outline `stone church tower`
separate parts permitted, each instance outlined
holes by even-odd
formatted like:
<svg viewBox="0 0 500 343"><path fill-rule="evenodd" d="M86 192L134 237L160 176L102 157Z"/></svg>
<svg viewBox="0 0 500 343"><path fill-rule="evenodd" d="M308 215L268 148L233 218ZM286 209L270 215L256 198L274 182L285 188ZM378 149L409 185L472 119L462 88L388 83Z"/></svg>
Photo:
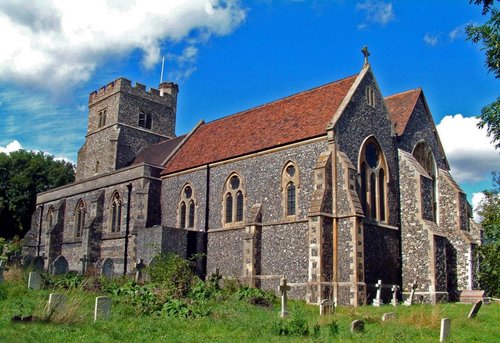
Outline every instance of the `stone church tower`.
<svg viewBox="0 0 500 343"><path fill-rule="evenodd" d="M144 85L137 83L134 87L128 79L119 78L89 95L89 105L88 128L85 142L78 154L76 177L78 182L98 175L111 172L129 165L141 149L164 140L175 137L175 129L176 107L178 88L176 84L168 82L161 83L159 90L153 89L147 91Z"/></svg>

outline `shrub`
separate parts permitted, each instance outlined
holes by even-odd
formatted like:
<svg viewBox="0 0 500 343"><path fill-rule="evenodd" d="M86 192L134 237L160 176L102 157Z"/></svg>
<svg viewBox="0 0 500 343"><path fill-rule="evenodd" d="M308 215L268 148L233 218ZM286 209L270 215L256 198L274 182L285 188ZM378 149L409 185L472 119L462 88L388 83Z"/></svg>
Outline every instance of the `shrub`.
<svg viewBox="0 0 500 343"><path fill-rule="evenodd" d="M260 289L256 288L243 287L239 289L236 293L236 297L240 300L245 300L251 304L256 305L267 307L271 307L276 297L273 293L264 291Z"/></svg>
<svg viewBox="0 0 500 343"><path fill-rule="evenodd" d="M210 309L204 304L206 303L200 301L192 303L177 299L169 299L163 306L163 310L166 315L170 317L195 318L206 316L210 314Z"/></svg>
<svg viewBox="0 0 500 343"><path fill-rule="evenodd" d="M150 277L151 281L160 285L166 290L169 295L175 298L181 298L187 295L190 289L193 277L193 273L191 269L191 263L177 255L169 253L165 254L161 253L155 257L155 263L146 268L146 271Z"/></svg>
<svg viewBox="0 0 500 343"><path fill-rule="evenodd" d="M293 307L290 319L280 319L274 323L273 328L274 332L279 335L290 335L305 336L309 334L308 326L304 310L300 303L296 303ZM319 329L315 327L314 333L318 334L317 333Z"/></svg>
<svg viewBox="0 0 500 343"><path fill-rule="evenodd" d="M68 273L63 275L59 275L55 276L50 274L46 273L42 274L43 282L44 287L49 288L72 289L77 288L81 286L85 279L82 275L79 275L75 273Z"/></svg>

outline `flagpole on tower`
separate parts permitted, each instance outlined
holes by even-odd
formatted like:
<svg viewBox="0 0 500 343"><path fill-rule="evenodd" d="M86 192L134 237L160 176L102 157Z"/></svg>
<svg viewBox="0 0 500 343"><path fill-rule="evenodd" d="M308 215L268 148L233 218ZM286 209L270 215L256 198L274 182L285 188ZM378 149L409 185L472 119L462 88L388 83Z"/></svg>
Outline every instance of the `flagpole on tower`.
<svg viewBox="0 0 500 343"><path fill-rule="evenodd" d="M163 81L164 67L164 62L165 58L166 57L162 56L162 65L161 70L160 81L160 85Z"/></svg>

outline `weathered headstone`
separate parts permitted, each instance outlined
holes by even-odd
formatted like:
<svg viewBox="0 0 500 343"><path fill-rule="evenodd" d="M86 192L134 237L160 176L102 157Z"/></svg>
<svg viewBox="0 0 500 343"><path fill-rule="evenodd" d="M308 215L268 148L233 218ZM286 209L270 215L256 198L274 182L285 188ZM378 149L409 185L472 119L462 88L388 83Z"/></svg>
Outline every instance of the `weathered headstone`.
<svg viewBox="0 0 500 343"><path fill-rule="evenodd" d="M288 317L287 304L287 292L290 291L290 286L287 285L287 281L285 277L282 277L280 283L279 289L281 293L281 310L280 315L283 319L283 317Z"/></svg>
<svg viewBox="0 0 500 343"><path fill-rule="evenodd" d="M44 258L41 256L36 256L32 261L33 270L36 271L43 271L44 269Z"/></svg>
<svg viewBox="0 0 500 343"><path fill-rule="evenodd" d="M397 285L393 285L391 289L392 293L392 298L391 303L393 306L397 306L398 304L398 300L397 295L399 288L399 286Z"/></svg>
<svg viewBox="0 0 500 343"><path fill-rule="evenodd" d="M22 265L23 269L27 269L31 267L32 263L34 257L31 255L27 255L22 258Z"/></svg>
<svg viewBox="0 0 500 343"><path fill-rule="evenodd" d="M142 282L143 280L143 271L146 266L143 261L143 259L140 259L139 263L136 263L135 283L136 282Z"/></svg>
<svg viewBox="0 0 500 343"><path fill-rule="evenodd" d="M39 272L34 271L29 273L28 284L28 288L34 289L37 290L41 289L42 280L41 275Z"/></svg>
<svg viewBox="0 0 500 343"><path fill-rule="evenodd" d="M103 275L109 278L113 277L114 275L114 264L112 259L111 258L107 258L103 261L101 269L101 275Z"/></svg>
<svg viewBox="0 0 500 343"><path fill-rule="evenodd" d="M449 335L450 334L451 320L448 318L443 318L441 321L440 338L440 342L444 342Z"/></svg>
<svg viewBox="0 0 500 343"><path fill-rule="evenodd" d="M353 320L351 324L351 331L352 333L363 332L364 330L364 322L361 320Z"/></svg>
<svg viewBox="0 0 500 343"><path fill-rule="evenodd" d="M412 282L414 283L410 284L410 294L408 298L404 301L404 305L406 306L410 306L412 305L414 296L415 290L417 286L416 282Z"/></svg>
<svg viewBox="0 0 500 343"><path fill-rule="evenodd" d="M381 295L382 281L380 280L379 279L377 283L375 286L377 289L376 293L376 297L373 301L372 305L376 307L378 307L383 304L382 300L381 299Z"/></svg>
<svg viewBox="0 0 500 343"><path fill-rule="evenodd" d="M387 321L395 319L395 314L394 312L390 312L388 313L384 313L382 316L382 321Z"/></svg>
<svg viewBox="0 0 500 343"><path fill-rule="evenodd" d="M479 300L473 305L470 312L468 316L469 319L471 319L475 318L478 312L482 305L482 300Z"/></svg>
<svg viewBox="0 0 500 343"><path fill-rule="evenodd" d="M332 301L328 299L323 299L320 304L320 316L321 316L332 313L333 305Z"/></svg>
<svg viewBox="0 0 500 343"><path fill-rule="evenodd" d="M55 275L59 275L64 274L68 272L69 265L68 262L64 256L60 255L54 261L52 265L52 274Z"/></svg>
<svg viewBox="0 0 500 343"><path fill-rule="evenodd" d="M94 321L103 320L108 320L110 316L111 310L112 301L110 297L102 296L96 298L94 316Z"/></svg>
<svg viewBox="0 0 500 343"><path fill-rule="evenodd" d="M66 304L67 299L66 295L58 293L52 293L49 295L48 308L48 312L49 316L50 316L61 313L64 309Z"/></svg>
<svg viewBox="0 0 500 343"><path fill-rule="evenodd" d="M85 253L83 257L79 259L81 263L81 269L80 274L83 275L84 275L88 267L89 263L93 262L92 261Z"/></svg>

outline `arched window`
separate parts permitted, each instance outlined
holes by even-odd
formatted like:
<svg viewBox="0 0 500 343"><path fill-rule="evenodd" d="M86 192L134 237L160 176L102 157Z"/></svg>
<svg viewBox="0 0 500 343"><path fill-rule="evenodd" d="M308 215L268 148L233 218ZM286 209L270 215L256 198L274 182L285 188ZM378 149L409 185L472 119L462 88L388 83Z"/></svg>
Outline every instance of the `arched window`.
<svg viewBox="0 0 500 343"><path fill-rule="evenodd" d="M237 174L232 174L226 182L224 193L223 204L223 224L236 224L240 223L244 221L244 199L245 197L242 183L240 178Z"/></svg>
<svg viewBox="0 0 500 343"><path fill-rule="evenodd" d="M107 111L108 110L104 109L100 111L98 115L98 128L100 128L106 125L106 119Z"/></svg>
<svg viewBox="0 0 500 343"><path fill-rule="evenodd" d="M180 195L178 214L178 222L180 228L193 228L195 221L195 210L196 206L194 196L193 188L187 183L183 188Z"/></svg>
<svg viewBox="0 0 500 343"><path fill-rule="evenodd" d="M364 144L360 152L359 165L360 183L359 192L360 199L366 218L377 221L387 222L387 192L386 188L387 182L387 167L384 155L377 141L371 136Z"/></svg>
<svg viewBox="0 0 500 343"><path fill-rule="evenodd" d="M119 193L115 192L112 197L111 204L111 209L110 213L111 221L111 232L119 232L121 227L121 223L122 205Z"/></svg>
<svg viewBox="0 0 500 343"><path fill-rule="evenodd" d="M415 147L413 151L413 156L430 176L432 180L432 192L431 196L432 206L432 220L436 221L437 215L437 179L436 175L437 173L435 160L432 151L428 145L424 142L419 142Z"/></svg>
<svg viewBox="0 0 500 343"><path fill-rule="evenodd" d="M297 205L299 182L299 173L297 168L296 163L290 161L285 164L282 173L282 203L284 216L288 219L294 219L297 213Z"/></svg>
<svg viewBox="0 0 500 343"><path fill-rule="evenodd" d="M85 205L82 199L80 199L77 204L77 205L75 209L75 236L77 237L81 237L82 235L85 224L85 214L86 212Z"/></svg>
<svg viewBox="0 0 500 343"><path fill-rule="evenodd" d="M375 106L375 95L374 90L372 86L368 86L366 89L366 99L368 104L373 107Z"/></svg>

